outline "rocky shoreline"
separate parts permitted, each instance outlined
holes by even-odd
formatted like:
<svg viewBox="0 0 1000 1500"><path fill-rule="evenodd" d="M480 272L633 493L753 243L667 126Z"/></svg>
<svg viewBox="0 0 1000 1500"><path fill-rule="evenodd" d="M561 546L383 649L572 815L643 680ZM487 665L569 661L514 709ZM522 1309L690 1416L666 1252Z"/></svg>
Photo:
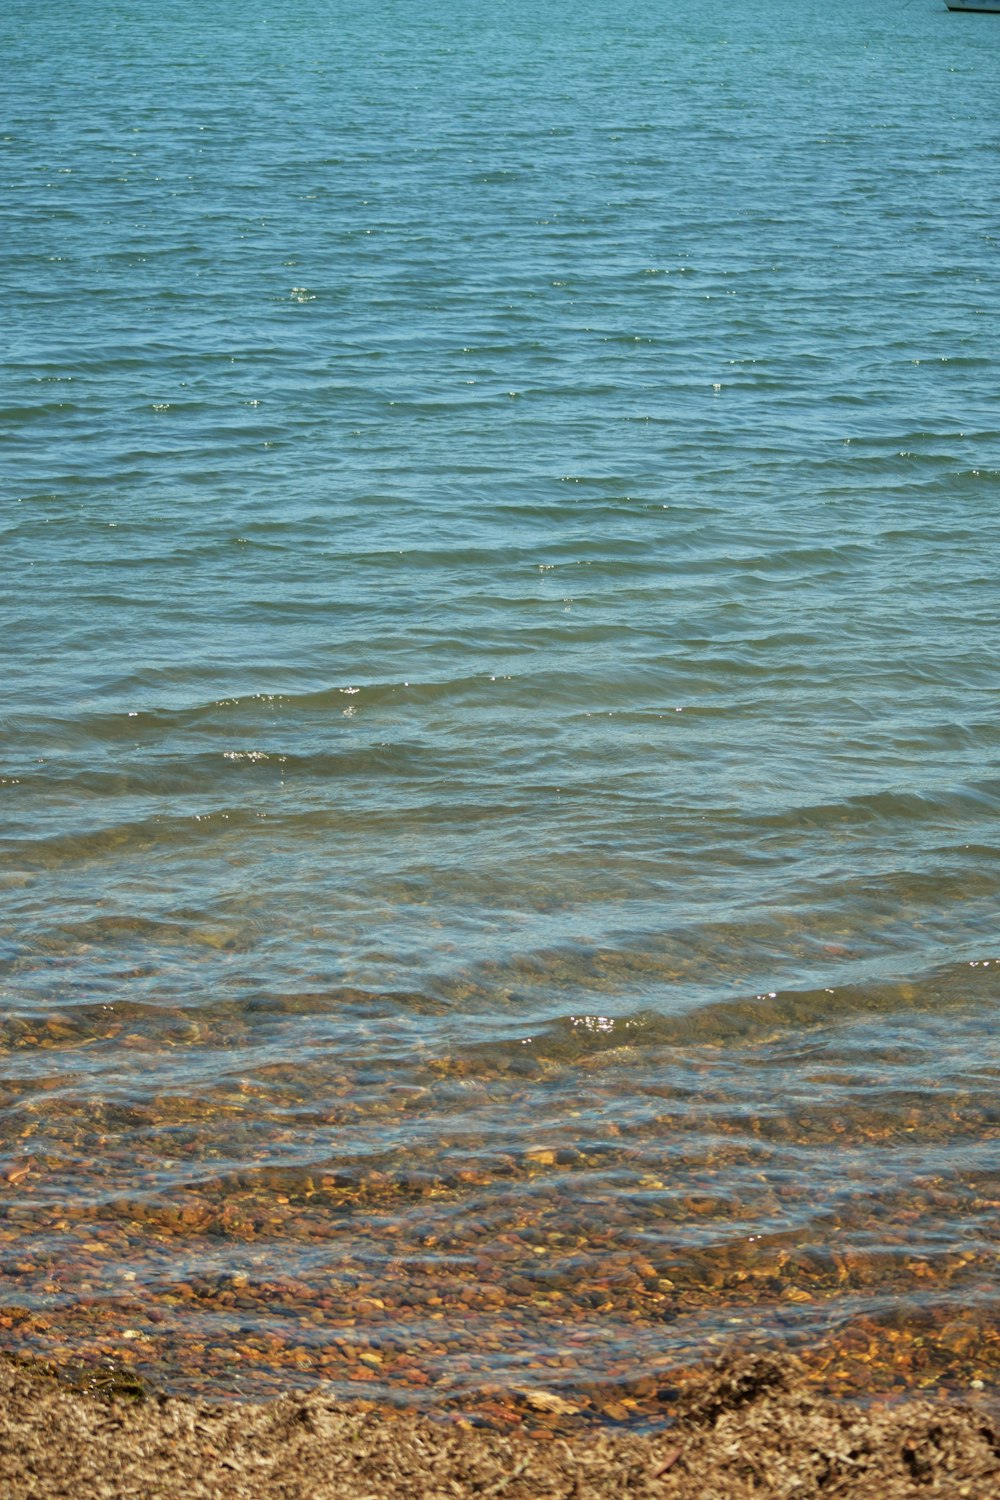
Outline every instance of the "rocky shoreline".
<svg viewBox="0 0 1000 1500"><path fill-rule="evenodd" d="M503 1496L503 1500L600 1500L621 1496L666 1500L895 1500L933 1496L978 1500L1000 1495L1000 1431L987 1411L974 1405L919 1401L864 1406L831 1401L811 1391L794 1359L755 1355L725 1361L684 1394L676 1424L652 1435L608 1428L585 1433L510 1434L378 1408L330 1404L320 1395L288 1395L267 1404L225 1406L164 1397L99 1397L72 1389L41 1370L11 1361L0 1362L0 1494L13 1500L274 1500L377 1500L396 1495L426 1500Z"/></svg>

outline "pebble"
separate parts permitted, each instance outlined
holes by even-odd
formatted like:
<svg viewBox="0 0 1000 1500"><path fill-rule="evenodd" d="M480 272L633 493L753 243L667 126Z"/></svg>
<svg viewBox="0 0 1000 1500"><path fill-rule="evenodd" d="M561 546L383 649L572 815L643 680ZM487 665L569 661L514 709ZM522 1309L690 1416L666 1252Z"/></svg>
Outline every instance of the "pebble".
<svg viewBox="0 0 1000 1500"><path fill-rule="evenodd" d="M502 1426L655 1425L668 1420L684 1384L732 1342L794 1346L818 1388L840 1394L974 1392L988 1400L1000 1389L1000 1344L988 1228L1000 1206L988 1184L934 1169L933 1154L963 1130L985 1147L1000 1141L1000 1122L942 1092L878 1116L863 1101L831 1118L782 1104L756 1119L716 1088L710 1133L705 1130L705 1092L718 1059L689 1047L682 1062L696 1107L680 1091L630 1095L631 1075L605 1056L574 1066L535 1058L526 1073L470 1055L460 1071L440 1058L410 1087L385 1091L341 1061L275 1069L246 1096L227 1080L198 1098L166 1094L112 1107L52 1092L44 1110L18 1115L30 1132L1 1170L0 1269L5 1348L70 1368L123 1366L171 1392L266 1396L291 1384L417 1405ZM852 1187L816 1221L807 1167L834 1153L857 1164ZM89 1039L75 1015L17 1036L17 1047L42 1046L55 1077L60 1049ZM928 1159L920 1177L871 1179L871 1170L900 1139ZM191 1019L178 1011L173 1045L227 1046L241 1023L233 1014L184 1038ZM590 1126L548 1114L540 1125L538 1077L569 1100L587 1097ZM382 1145L375 1160L350 1143L367 1118L377 1119ZM474 1125L482 1110L504 1108L507 1136ZM156 1052L138 1015L127 1037ZM438 1109L435 1131L420 1131L421 1109ZM682 1065L666 1048L662 1073Z"/></svg>

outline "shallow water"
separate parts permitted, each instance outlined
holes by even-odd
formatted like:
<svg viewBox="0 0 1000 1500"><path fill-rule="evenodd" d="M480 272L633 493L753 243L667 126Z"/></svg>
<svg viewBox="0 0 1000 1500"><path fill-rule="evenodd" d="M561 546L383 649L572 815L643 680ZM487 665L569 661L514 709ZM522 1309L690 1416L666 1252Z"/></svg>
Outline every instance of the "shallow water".
<svg viewBox="0 0 1000 1500"><path fill-rule="evenodd" d="M2 988L0 1322L12 1347L57 1359L129 1362L168 1387L250 1395L320 1379L343 1391L510 1412L523 1385L555 1387L584 1416L655 1420L676 1374L732 1341L792 1344L831 1388L997 1387L999 805L996 586L998 132L991 122L1000 21L914 0L874 15L860 4L579 6L351 7L63 7L59 50L38 10L15 0L0 21L8 74L2 163L7 325L0 374L7 499L2 506Z"/></svg>

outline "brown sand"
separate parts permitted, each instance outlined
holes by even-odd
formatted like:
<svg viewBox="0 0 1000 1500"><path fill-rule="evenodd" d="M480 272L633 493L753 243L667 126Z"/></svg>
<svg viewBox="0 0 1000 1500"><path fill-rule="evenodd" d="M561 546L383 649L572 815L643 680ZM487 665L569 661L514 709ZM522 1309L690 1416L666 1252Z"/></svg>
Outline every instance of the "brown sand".
<svg viewBox="0 0 1000 1500"><path fill-rule="evenodd" d="M944 1496L983 1500L1000 1497L1000 1436L988 1416L972 1407L918 1402L862 1408L819 1398L802 1383L795 1361L750 1355L725 1363L683 1398L679 1423L654 1435L608 1430L573 1437L508 1435L445 1422L329 1404L316 1395L288 1396L267 1405L215 1406L176 1399L104 1400L72 1390L19 1365L0 1363L0 1496L8 1500L280 1500L382 1500L388 1496L536 1500L594 1500L622 1496L667 1500L841 1500Z"/></svg>

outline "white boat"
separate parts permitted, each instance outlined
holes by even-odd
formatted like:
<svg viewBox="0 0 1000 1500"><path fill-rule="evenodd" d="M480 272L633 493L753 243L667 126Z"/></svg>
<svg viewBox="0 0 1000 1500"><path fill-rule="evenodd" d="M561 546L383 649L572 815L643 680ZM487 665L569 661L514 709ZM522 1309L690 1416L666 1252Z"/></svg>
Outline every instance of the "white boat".
<svg viewBox="0 0 1000 1500"><path fill-rule="evenodd" d="M1000 0L945 0L947 7L950 11L962 11L1000 14Z"/></svg>

